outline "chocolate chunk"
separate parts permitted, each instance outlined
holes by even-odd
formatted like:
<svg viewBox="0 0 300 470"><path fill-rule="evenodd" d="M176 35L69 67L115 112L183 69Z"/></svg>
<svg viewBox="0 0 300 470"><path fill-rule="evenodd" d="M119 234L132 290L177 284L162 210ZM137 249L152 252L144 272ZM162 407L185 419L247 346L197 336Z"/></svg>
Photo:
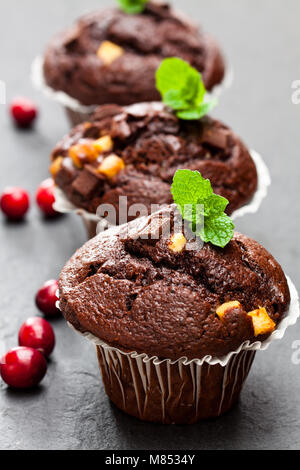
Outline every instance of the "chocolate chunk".
<svg viewBox="0 0 300 470"><path fill-rule="evenodd" d="M220 129L216 128L212 129L209 127L205 126L204 129L203 133L201 137L202 142L210 145L224 150L228 147L228 141L229 133L227 129Z"/></svg>
<svg viewBox="0 0 300 470"><path fill-rule="evenodd" d="M67 186L71 184L74 179L75 177L76 179L77 172L76 168L75 168L71 159L67 157L63 159L62 163L61 168L56 175L55 180L57 185L61 187Z"/></svg>
<svg viewBox="0 0 300 470"><path fill-rule="evenodd" d="M99 189L100 184L101 186L100 180L93 174L89 171L85 169L78 173L79 174L72 184L72 186L73 190L80 194L82 197L87 198L91 198Z"/></svg>

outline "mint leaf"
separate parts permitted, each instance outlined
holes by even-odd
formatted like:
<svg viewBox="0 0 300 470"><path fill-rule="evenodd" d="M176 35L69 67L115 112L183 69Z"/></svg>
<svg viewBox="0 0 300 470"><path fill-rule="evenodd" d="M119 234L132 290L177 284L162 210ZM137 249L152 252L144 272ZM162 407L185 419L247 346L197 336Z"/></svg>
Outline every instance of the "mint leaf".
<svg viewBox="0 0 300 470"><path fill-rule="evenodd" d="M213 98L209 101L205 102L201 104L201 112L203 116L207 114L211 111L217 106L218 102L219 101L215 98Z"/></svg>
<svg viewBox="0 0 300 470"><path fill-rule="evenodd" d="M117 0L121 9L126 13L129 14L136 14L141 13L144 11L146 4L149 0Z"/></svg>
<svg viewBox="0 0 300 470"><path fill-rule="evenodd" d="M175 110L181 110L189 107L185 100L182 96L181 92L178 90L170 90L166 92L164 100L164 103L168 106Z"/></svg>
<svg viewBox="0 0 300 470"><path fill-rule="evenodd" d="M209 242L217 246L224 248L232 238L234 233L234 222L224 212L229 202L226 198L215 194L208 179L204 179L200 173L196 171L186 170L178 170L174 176L171 192L175 203L184 220L189 222L191 230L205 242Z"/></svg>
<svg viewBox="0 0 300 470"><path fill-rule="evenodd" d="M211 216L215 217L223 214L225 210L229 203L227 199L219 195L213 194L208 200L204 202L205 208L205 216L211 217Z"/></svg>
<svg viewBox="0 0 300 470"><path fill-rule="evenodd" d="M176 115L181 119L188 120L196 120L201 118L215 107L217 103L216 98L209 101L204 101L206 90L201 75L198 71L183 60L178 58L170 58L163 60L156 73L156 87L161 94L163 102L168 106L177 111Z"/></svg>
<svg viewBox="0 0 300 470"><path fill-rule="evenodd" d="M173 183L171 189L171 193L173 197L175 203L183 209L185 205L201 204L211 196L213 192L210 181L203 178L201 174L197 171L185 170L178 170L175 174L173 179Z"/></svg>
<svg viewBox="0 0 300 470"><path fill-rule="evenodd" d="M219 247L224 248L229 242L232 238L234 234L234 224L230 217L225 214L217 217L209 217L205 218L204 223L204 227L200 233L198 234L203 241L207 243L209 242Z"/></svg>
<svg viewBox="0 0 300 470"><path fill-rule="evenodd" d="M193 104L198 104L200 105L203 101L206 91L202 78L201 74L195 69L188 65L189 67L185 85L182 87L182 91L183 95L188 103Z"/></svg>
<svg viewBox="0 0 300 470"><path fill-rule="evenodd" d="M161 64L156 73L156 85L159 92L163 95L170 90L177 90L182 91L183 87L187 85L187 78L189 75L189 69L191 68L188 63L178 58L168 58L163 60ZM197 73L195 69L192 70Z"/></svg>
<svg viewBox="0 0 300 470"><path fill-rule="evenodd" d="M210 112L217 104L217 100L215 99L210 100L212 101L206 102L197 107L193 108L181 108L181 110L177 113L177 117L180 119L185 120L196 120L200 119ZM173 106L168 105L171 107Z"/></svg>
<svg viewBox="0 0 300 470"><path fill-rule="evenodd" d="M179 119L186 120L197 120L204 116L205 114L206 113L203 114L200 107L196 108L191 108L183 109L183 108L177 112L177 116Z"/></svg>

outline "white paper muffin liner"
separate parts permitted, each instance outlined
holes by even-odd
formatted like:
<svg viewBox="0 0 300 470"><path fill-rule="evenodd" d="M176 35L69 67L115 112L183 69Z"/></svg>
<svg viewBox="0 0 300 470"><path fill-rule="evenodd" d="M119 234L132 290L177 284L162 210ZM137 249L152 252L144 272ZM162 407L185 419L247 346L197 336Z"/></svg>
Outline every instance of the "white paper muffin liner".
<svg viewBox="0 0 300 470"><path fill-rule="evenodd" d="M70 120L72 126L76 125L82 122L88 121L90 117L98 106L98 105L87 106L82 104L78 101L63 91L56 91L47 84L45 79L43 70L44 60L42 56L38 56L32 63L31 72L31 79L35 88L44 93L47 98L55 101L64 107ZM234 78L234 74L233 69L227 68L225 76L221 84L215 86L212 92L207 93L207 97L214 97L219 98L225 90L231 88Z"/></svg>
<svg viewBox="0 0 300 470"><path fill-rule="evenodd" d="M267 195L269 186L271 185L271 176L269 170L262 157L259 153L254 150L251 150L250 153L253 160L256 166L258 177L258 184L257 189L252 199L249 203L242 207L236 210L231 216L232 219L235 220L248 214L253 214L257 212Z"/></svg>
<svg viewBox="0 0 300 470"><path fill-rule="evenodd" d="M201 359L188 360L185 356L177 360L164 359L135 352L125 352L115 347L110 346L90 333L79 333L95 345L106 391L111 400L124 411L142 420L161 422L166 424L177 423L191 423L203 419L219 416L229 410L237 400L247 377L257 351L265 351L274 340L282 339L288 327L295 324L300 315L298 293L291 279L287 277L289 287L291 295L291 303L288 313L268 339L263 342L258 341L252 344L248 341L244 342L239 348L223 357L206 356Z"/></svg>
<svg viewBox="0 0 300 470"><path fill-rule="evenodd" d="M260 154L251 149L250 153L256 166L258 177L258 187L252 199L249 203L235 211L230 217L235 220L248 214L253 214L257 212L267 195L269 186L271 185L271 177L269 171ZM55 192L55 197L56 201L54 205L55 210L62 213L69 213L73 212L81 216L90 238L92 238L96 235L98 223L102 222L104 227L108 227L108 222L102 219L95 214L90 213L83 209L77 207L68 200L61 189L56 187Z"/></svg>

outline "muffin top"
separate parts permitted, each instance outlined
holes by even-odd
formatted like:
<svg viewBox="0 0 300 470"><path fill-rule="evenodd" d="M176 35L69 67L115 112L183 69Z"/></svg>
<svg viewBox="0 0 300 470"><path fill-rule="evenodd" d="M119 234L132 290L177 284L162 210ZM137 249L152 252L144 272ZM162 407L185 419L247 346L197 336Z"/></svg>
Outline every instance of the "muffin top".
<svg viewBox="0 0 300 470"><path fill-rule="evenodd" d="M257 188L257 174L255 165L246 147L230 129L219 121L207 117L194 121L186 121L178 119L173 112L161 103L142 103L126 107L120 107L116 105L105 105L97 109L91 122L82 124L76 127L57 145L52 154L53 161L51 171L56 183L65 193L68 199L76 205L94 214L100 204L113 204L118 214L119 196L127 196L129 206L136 203L143 204L149 209L152 204L170 204L172 200L170 192L170 184L177 169L183 168L200 171L204 178L209 178L216 193L228 199L230 203L226 213L231 213L251 200Z"/></svg>
<svg viewBox="0 0 300 470"><path fill-rule="evenodd" d="M153 101L160 98L155 86L155 73L163 58L171 56L182 57L201 72L207 89L211 90L214 86L222 81L224 74L224 62L218 47L211 37L199 31L197 27L176 12L166 3L160 4L148 2L142 14L130 15L117 8L91 13L83 17L72 27L55 37L49 45L45 54L44 71L46 81L53 89L65 92L85 105L113 103L124 105L145 101Z"/></svg>
<svg viewBox="0 0 300 470"><path fill-rule="evenodd" d="M262 341L271 334L288 310L290 299L289 290L285 276L279 264L259 243L237 232L224 249L219 248L208 243L190 250L182 246L178 249L178 239L175 235L176 220L179 216L174 206L169 206L147 217L137 219L126 225L112 228L86 243L71 259L64 268L60 277L60 307L66 319L79 331L91 333L108 344L125 351L144 353L164 359L176 360L182 357L190 359L202 358L207 355L221 357L236 349L245 341ZM164 229L171 226L170 231Z"/></svg>

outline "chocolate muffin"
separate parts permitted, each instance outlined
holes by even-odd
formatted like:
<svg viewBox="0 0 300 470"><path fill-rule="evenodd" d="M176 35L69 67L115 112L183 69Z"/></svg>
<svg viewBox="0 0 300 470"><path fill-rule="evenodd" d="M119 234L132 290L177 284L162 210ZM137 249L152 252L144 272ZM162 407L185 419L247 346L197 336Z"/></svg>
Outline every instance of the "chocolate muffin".
<svg viewBox="0 0 300 470"><path fill-rule="evenodd" d="M203 418L218 416L228 410L238 398L256 352L241 348L241 344L263 341L275 330L288 311L290 300L289 288L283 271L274 258L255 241L237 232L224 250L209 244L190 251L174 231L174 221L178 216L172 205L146 218L137 219L125 226L114 227L91 240L74 255L62 271L60 278L60 307L66 319L81 333L90 333L99 339L98 354L107 393L114 403L126 412L142 419L167 423L191 423ZM207 357L212 357L214 361L206 362ZM170 232L164 228L171 226Z"/></svg>
<svg viewBox="0 0 300 470"><path fill-rule="evenodd" d="M176 13L167 3L160 4L148 2L142 14L130 15L117 8L91 13L81 18L75 25L54 38L46 51L44 61L44 74L46 82L52 89L66 93L84 105L96 105L111 103L126 105L146 101L153 101L161 98L155 87L155 73L164 57L174 56L183 58L201 72L207 89L210 90L222 81L224 74L224 62L215 40L206 34L199 32L198 28L181 15Z"/></svg>
<svg viewBox="0 0 300 470"><path fill-rule="evenodd" d="M257 187L257 174L255 165L246 147L236 135L225 125L218 121L208 117L195 121L181 121L163 104L157 103L142 103L126 107L120 107L116 105L106 105L98 108L91 121L77 126L57 145L52 154L53 162L50 169L56 184L74 205L94 214L100 204L112 204L119 216L119 196L128 196L128 206L138 203L144 204L150 214L151 204L171 204L170 184L176 170L182 168L200 171L204 178L209 178L216 193L228 199L229 203L227 213L231 214L252 199ZM134 218L129 215L128 220Z"/></svg>

